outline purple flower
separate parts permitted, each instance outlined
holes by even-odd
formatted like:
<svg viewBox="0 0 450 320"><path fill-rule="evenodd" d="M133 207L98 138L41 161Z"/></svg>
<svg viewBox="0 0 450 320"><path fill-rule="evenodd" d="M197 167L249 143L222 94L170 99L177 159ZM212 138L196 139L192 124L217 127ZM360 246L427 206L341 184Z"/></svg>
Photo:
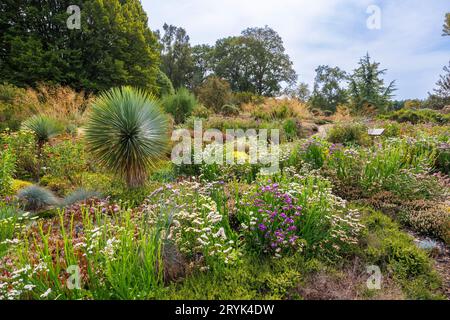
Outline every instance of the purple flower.
<svg viewBox="0 0 450 320"><path fill-rule="evenodd" d="M263 224L259 224L259 228L262 232L263 231L267 230L267 227Z"/></svg>

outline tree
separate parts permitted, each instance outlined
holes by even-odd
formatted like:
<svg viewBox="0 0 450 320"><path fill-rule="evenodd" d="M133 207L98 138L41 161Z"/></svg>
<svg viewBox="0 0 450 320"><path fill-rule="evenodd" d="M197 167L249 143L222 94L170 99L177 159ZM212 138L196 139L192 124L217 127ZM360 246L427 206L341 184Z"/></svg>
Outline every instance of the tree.
<svg viewBox="0 0 450 320"><path fill-rule="evenodd" d="M445 20L443 27L443 36L450 36L450 13L446 13Z"/></svg>
<svg viewBox="0 0 450 320"><path fill-rule="evenodd" d="M162 97L166 95L171 95L175 93L175 91L172 83L165 73L160 70L159 71L157 79L157 85L159 89L159 97Z"/></svg>
<svg viewBox="0 0 450 320"><path fill-rule="evenodd" d="M338 105L347 103L347 92L342 83L347 79L347 74L338 67L333 68L326 65L322 65L315 69L316 74L313 92L310 99L310 103L312 107L333 112L335 112Z"/></svg>
<svg viewBox="0 0 450 320"><path fill-rule="evenodd" d="M223 106L231 102L232 96L232 92L230 86L228 82L216 76L209 76L204 82L197 90L197 95L201 103L202 103L207 107L213 109L217 113L221 112Z"/></svg>
<svg viewBox="0 0 450 320"><path fill-rule="evenodd" d="M249 28L243 31L241 36L222 39L218 40L215 47L213 61L215 74L227 80L234 91L247 92L251 92L260 95L273 96L279 93L283 83L290 85L298 78L293 68L293 64L288 55L286 54L282 39L274 30L267 26L263 28Z"/></svg>
<svg viewBox="0 0 450 320"><path fill-rule="evenodd" d="M352 105L355 111L358 112L362 111L366 107L374 107L378 110L386 110L389 106L392 97L395 90L395 81L390 82L388 86L384 86L384 81L381 77L388 71L385 69L379 70L380 63L375 62L371 62L368 52L364 57L360 59L358 68L354 70L353 74L349 77L349 93Z"/></svg>
<svg viewBox="0 0 450 320"><path fill-rule="evenodd" d="M299 83L294 86L293 86L286 88L284 93L289 96L293 98L298 99L300 102L305 103L308 101L311 95L308 84L307 83L299 82Z"/></svg>
<svg viewBox="0 0 450 320"><path fill-rule="evenodd" d="M194 90L203 83L212 72L213 68L213 59L214 47L207 45L197 45L192 48L192 57L194 62L193 73L190 88Z"/></svg>
<svg viewBox="0 0 450 320"><path fill-rule="evenodd" d="M98 91L125 84L141 87L154 91L158 71L159 57L157 39L148 27L148 19L139 0L58 0L50 1L28 0L3 0L0 5L0 81L7 81L20 86L35 85L39 82L48 82L69 85L76 89L85 89L89 91ZM81 9L81 28L72 30L67 27L67 21L71 13L67 13L67 8L71 5L78 5Z"/></svg>
<svg viewBox="0 0 450 320"><path fill-rule="evenodd" d="M194 62L192 54L192 49L190 43L189 44L190 39L185 29L171 25L164 24L163 29L165 34L161 36L160 32L158 30L157 34L160 39L161 49L161 58L162 62L161 67L162 71L169 77L175 88L186 87L190 84L194 67Z"/></svg>
<svg viewBox="0 0 450 320"><path fill-rule="evenodd" d="M168 146L168 119L155 100L143 91L129 87L122 87L113 89L100 95L93 104L86 128L85 134L88 150L101 166L124 178L129 187L138 187L145 183L149 169L164 156Z"/></svg>
<svg viewBox="0 0 450 320"><path fill-rule="evenodd" d="M444 74L439 76L441 77L440 78L436 84L437 86L438 87L434 89L435 94L439 97L443 98L444 99L450 99L450 60L448 66L444 66L443 71L444 69Z"/></svg>

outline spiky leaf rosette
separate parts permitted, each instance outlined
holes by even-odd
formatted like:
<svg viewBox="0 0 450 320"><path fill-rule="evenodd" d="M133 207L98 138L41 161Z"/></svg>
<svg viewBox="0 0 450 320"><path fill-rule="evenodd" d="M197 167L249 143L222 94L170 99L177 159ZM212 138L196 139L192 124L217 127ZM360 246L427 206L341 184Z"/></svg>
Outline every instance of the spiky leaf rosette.
<svg viewBox="0 0 450 320"><path fill-rule="evenodd" d="M168 144L168 120L166 115L159 107L155 99L143 91L129 87L114 88L98 97L91 108L91 113L86 127L85 134L88 149L92 156L96 158L100 165L124 178L130 187L136 187L145 183L148 170L156 161L164 157Z"/></svg>
<svg viewBox="0 0 450 320"><path fill-rule="evenodd" d="M55 136L62 132L62 125L56 120L47 116L43 115L35 115L24 122L22 125L23 128L30 130L34 133L38 142L42 144L46 142Z"/></svg>

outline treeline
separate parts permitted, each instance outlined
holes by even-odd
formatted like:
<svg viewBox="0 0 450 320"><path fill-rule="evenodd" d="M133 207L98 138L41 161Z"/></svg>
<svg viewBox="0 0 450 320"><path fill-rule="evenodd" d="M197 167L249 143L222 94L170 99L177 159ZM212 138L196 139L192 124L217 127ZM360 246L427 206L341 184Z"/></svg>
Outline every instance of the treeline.
<svg viewBox="0 0 450 320"><path fill-rule="evenodd" d="M284 94L309 104L311 108L334 112L342 104L358 112L366 109L387 110L400 108L405 102L391 101L395 90L395 82L385 83L383 79L387 71L367 55L362 57L354 70L349 73L337 67L322 65L317 67L315 80L312 88L298 80L292 61L286 51L281 36L270 27L248 28L239 35L218 39L214 45L191 45L188 33L181 27L165 24L161 31L151 31L148 26L148 18L139 0L3 0L0 5L0 83L8 83L21 87L36 87L41 83L67 85L80 92L95 93L117 86L128 85L143 88L160 96L173 94L178 88L186 88L207 100L208 108L221 109L223 101L229 101L230 91L239 100L250 100L260 96L274 97ZM438 109L450 103L450 66L445 68L435 90L426 101L421 101L420 106ZM67 28L67 21L72 13L66 11L70 5L78 5L81 10L80 29ZM447 14L443 34L448 35L450 15Z"/></svg>
<svg viewBox="0 0 450 320"><path fill-rule="evenodd" d="M21 87L30 86L34 87L41 82L71 86L74 89L95 92L126 84L144 88L156 92L156 82L160 60L158 42L154 33L149 29L147 16L139 0L1 0L0 5L0 82L7 82ZM66 22L73 13L68 11L68 6L78 5L81 10L79 29L69 29Z"/></svg>

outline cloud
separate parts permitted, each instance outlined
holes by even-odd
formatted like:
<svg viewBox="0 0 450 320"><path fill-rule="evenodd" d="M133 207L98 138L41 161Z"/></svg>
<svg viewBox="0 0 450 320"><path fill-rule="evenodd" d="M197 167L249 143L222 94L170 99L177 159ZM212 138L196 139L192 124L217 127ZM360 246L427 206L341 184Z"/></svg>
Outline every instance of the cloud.
<svg viewBox="0 0 450 320"><path fill-rule="evenodd" d="M386 81L397 80L397 98L425 98L434 86L444 65L447 65L450 58L450 37L440 37L445 12L450 12L450 5L444 0L399 0L393 1L359 0L229 0L225 1L203 0L142 0L144 7L149 16L149 24L152 29L160 29L165 22L184 27L190 36L193 44L214 43L217 39L238 34L247 27L270 25L282 36L287 51L293 61L301 80L312 85L316 66L323 64L338 66L347 71L353 70L361 56L367 52L387 70ZM368 5L377 4L381 9L381 30L369 30L366 26L366 21L369 16L366 12Z"/></svg>

